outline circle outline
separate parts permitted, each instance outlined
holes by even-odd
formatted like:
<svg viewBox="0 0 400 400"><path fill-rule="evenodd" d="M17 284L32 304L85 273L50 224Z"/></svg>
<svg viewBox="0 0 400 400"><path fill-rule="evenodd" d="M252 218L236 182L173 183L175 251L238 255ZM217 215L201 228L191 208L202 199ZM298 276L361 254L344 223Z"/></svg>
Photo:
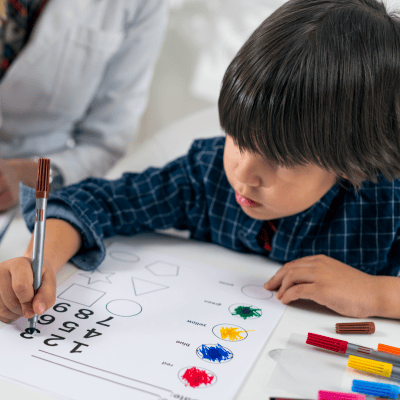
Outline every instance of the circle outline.
<svg viewBox="0 0 400 400"><path fill-rule="evenodd" d="M228 307L228 310L232 316L239 318L243 320L252 319L258 319L262 317L263 313L261 308L252 305L241 303L237 303ZM234 315L230 310L230 309L235 306L248 306L254 308L256 308L260 310L261 314L259 317L255 316L251 316L251 317L244 318L239 315Z"/></svg>
<svg viewBox="0 0 400 400"><path fill-rule="evenodd" d="M218 342L217 344L202 344L196 348L196 355L203 361L218 365L219 364L226 363L230 361L234 358L234 354L233 354L232 350L228 349L228 348L221 345L224 349L229 351L232 356L232 357L227 360L221 361L214 361L205 359L199 356L198 351L200 347L204 345L207 346L217 346Z"/></svg>
<svg viewBox="0 0 400 400"><path fill-rule="evenodd" d="M128 263L134 262L135 263L139 261L140 261L140 257L133 253L128 252L124 251L116 250L111 250L107 255L111 258L116 261ZM125 254L136 257L136 260L126 260L117 258L113 253L120 254L120 253Z"/></svg>
<svg viewBox="0 0 400 400"><path fill-rule="evenodd" d="M237 342L244 340L248 337L248 333L247 330L239 326L234 324L229 323L227 324L221 324L215 325L212 329L212 333L221 340L227 341L232 343ZM236 340L231 340L221 339L223 338L218 336L214 333L214 329L219 326L223 326L234 327L240 328L240 329L245 332L246 336L243 338Z"/></svg>
<svg viewBox="0 0 400 400"><path fill-rule="evenodd" d="M214 385L217 381L217 375L213 372L205 368L194 366L196 365L192 365L192 366L185 367L181 369L178 373L178 379L183 383L185 387L188 387L192 389L204 389ZM188 384L186 385L184 381L180 376L182 371L186 371L188 369L193 368L193 367L197 369L206 371L210 373L214 376L213 383L206 385L194 387L190 386L190 384Z"/></svg>
<svg viewBox="0 0 400 400"><path fill-rule="evenodd" d="M253 298L261 300L267 300L273 297L273 292L266 289L264 289L265 292L269 292L270 294L270 296L268 297L258 297L250 296L250 295L245 293L243 290L245 287L252 286L263 288L263 286L254 284L248 284L243 286L242 286L241 290L244 295L250 298Z"/></svg>
<svg viewBox="0 0 400 400"><path fill-rule="evenodd" d="M132 317L140 314L143 310L142 306L138 303L132 300L128 299L116 299L109 301L106 305L106 309L110 314L121 317ZM138 313L131 315L122 315L116 314L112 312L108 309L108 305L113 302L115 302L116 301L128 301L136 304L140 307L140 311Z"/></svg>

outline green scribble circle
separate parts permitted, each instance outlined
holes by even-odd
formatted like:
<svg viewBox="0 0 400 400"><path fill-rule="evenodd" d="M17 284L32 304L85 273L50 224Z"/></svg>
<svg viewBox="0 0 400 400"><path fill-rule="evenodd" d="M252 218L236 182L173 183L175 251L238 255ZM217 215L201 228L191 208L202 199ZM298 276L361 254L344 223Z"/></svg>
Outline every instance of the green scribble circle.
<svg viewBox="0 0 400 400"><path fill-rule="evenodd" d="M233 310L232 315L238 316L244 319L251 318L259 318L262 314L262 313L261 309L252 307L253 306L246 306L240 305Z"/></svg>

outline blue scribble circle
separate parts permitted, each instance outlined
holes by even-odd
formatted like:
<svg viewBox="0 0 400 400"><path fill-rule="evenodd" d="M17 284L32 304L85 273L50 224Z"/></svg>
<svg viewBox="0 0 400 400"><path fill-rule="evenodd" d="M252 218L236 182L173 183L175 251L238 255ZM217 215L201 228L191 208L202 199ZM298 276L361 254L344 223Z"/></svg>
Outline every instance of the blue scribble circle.
<svg viewBox="0 0 400 400"><path fill-rule="evenodd" d="M205 361L217 364L226 362L230 361L233 357L232 351L224 347L219 344L203 344L196 349L196 353L199 358Z"/></svg>

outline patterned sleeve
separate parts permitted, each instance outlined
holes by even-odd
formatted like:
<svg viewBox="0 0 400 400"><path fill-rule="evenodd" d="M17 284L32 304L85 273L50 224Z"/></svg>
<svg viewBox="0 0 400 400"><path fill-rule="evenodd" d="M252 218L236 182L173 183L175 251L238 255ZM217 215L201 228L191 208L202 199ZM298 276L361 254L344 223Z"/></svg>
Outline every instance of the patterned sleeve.
<svg viewBox="0 0 400 400"><path fill-rule="evenodd" d="M94 270L105 258L104 239L117 235L129 236L142 232L168 228L187 229L199 236L199 224L204 237L209 237L209 228L207 224L207 205L201 170L201 156L200 145L195 142L187 155L180 158L161 168L149 168L141 173L126 173L118 180L108 180L97 178L90 178L50 194L48 202L47 218L60 218L68 221L81 233L83 245L79 252L72 260L78 267L87 270ZM33 230L33 218L35 197L33 191L24 190L21 200L23 214L29 228Z"/></svg>

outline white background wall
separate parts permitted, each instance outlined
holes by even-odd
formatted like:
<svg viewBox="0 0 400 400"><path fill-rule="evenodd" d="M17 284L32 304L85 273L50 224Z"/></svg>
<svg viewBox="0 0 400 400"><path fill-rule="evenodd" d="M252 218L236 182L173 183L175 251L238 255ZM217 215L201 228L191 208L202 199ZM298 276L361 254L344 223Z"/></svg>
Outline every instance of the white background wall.
<svg viewBox="0 0 400 400"><path fill-rule="evenodd" d="M147 110L141 121L137 137L130 148L135 148L145 139L169 124L197 111L217 104L218 96L223 73L234 56L244 42L262 21L266 18L278 7L286 1L282 0L169 0L169 18L167 31L164 44L157 63L150 94Z"/></svg>
<svg viewBox="0 0 400 400"><path fill-rule="evenodd" d="M217 104L219 90L223 74L231 60L244 42L263 20L286 1L282 0L169 0L169 21L164 45L157 63L147 110L144 115L136 138L131 147L135 148L141 142L169 124L197 111ZM400 0L383 0L391 8L399 7Z"/></svg>

